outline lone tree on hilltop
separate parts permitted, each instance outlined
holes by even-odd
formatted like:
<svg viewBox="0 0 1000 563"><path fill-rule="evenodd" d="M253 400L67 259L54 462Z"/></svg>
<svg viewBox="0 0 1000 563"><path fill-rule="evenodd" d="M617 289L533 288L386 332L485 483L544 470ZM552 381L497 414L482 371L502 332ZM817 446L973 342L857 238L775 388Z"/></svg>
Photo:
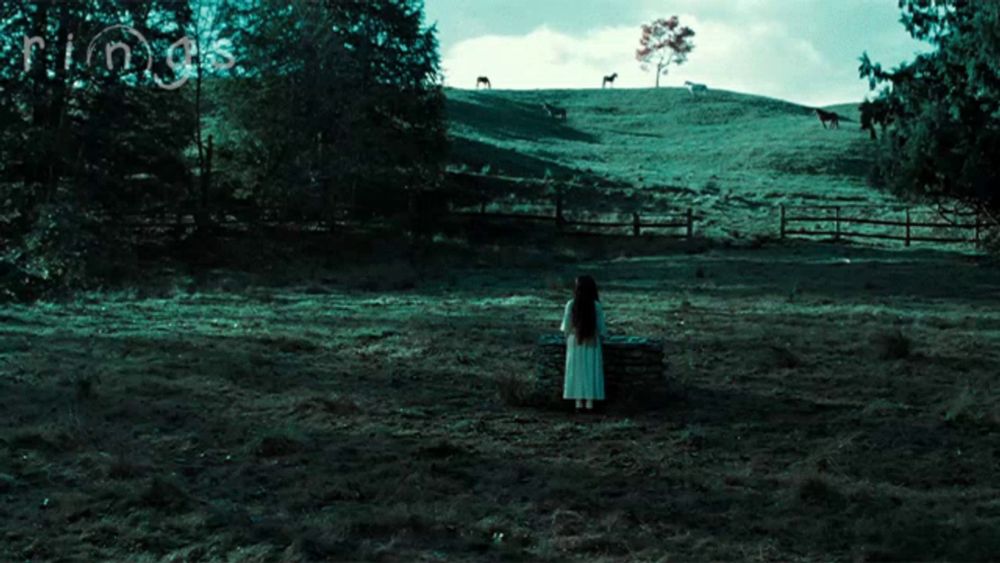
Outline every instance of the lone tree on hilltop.
<svg viewBox="0 0 1000 563"><path fill-rule="evenodd" d="M681 26L677 16L673 16L668 19L658 19L651 23L642 26L642 35L640 39L640 46L636 52L636 58L641 64L643 70L648 70L654 63L656 67L656 86L658 89L661 75L666 75L670 64L680 65L687 61L687 56L694 50L694 44L690 41L696 34L690 27Z"/></svg>

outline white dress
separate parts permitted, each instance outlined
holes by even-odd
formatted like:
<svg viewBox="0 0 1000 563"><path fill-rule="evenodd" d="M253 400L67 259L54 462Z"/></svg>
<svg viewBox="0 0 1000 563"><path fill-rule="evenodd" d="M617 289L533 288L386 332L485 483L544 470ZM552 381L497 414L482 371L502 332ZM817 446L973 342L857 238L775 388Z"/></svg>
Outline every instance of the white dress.
<svg viewBox="0 0 1000 563"><path fill-rule="evenodd" d="M595 302L597 325L595 339L584 344L578 344L572 326L572 299L566 305L560 330L566 334L566 354L563 399L590 399L601 400L605 399L603 359L601 344L601 338L608 335L602 306L599 300Z"/></svg>

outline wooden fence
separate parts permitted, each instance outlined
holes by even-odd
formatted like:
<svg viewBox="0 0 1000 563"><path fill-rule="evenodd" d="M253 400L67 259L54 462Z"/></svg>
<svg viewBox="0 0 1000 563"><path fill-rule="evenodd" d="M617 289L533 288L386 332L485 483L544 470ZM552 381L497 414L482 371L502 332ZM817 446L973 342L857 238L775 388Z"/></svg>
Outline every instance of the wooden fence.
<svg viewBox="0 0 1000 563"><path fill-rule="evenodd" d="M696 219L693 210L689 207L684 214L648 216L644 219L638 212L632 212L629 221L608 221L585 219L569 219L558 209L554 215L546 215L522 213L509 213L487 212L483 209L477 212L455 211L451 214L475 221L506 220L511 221L525 221L552 224L558 231L569 234L605 236L617 234L606 229L614 229L625 232L617 232L635 237L650 235L690 239L694 237L694 224ZM664 233L663 229L672 230L680 230L684 232Z"/></svg>
<svg viewBox="0 0 1000 563"><path fill-rule="evenodd" d="M569 218L559 208L555 214L492 212L482 209L475 211L450 211L451 216L473 221L488 221L531 222L551 225L560 232L575 235L614 236L659 236L691 239L694 235L696 216L691 208L682 213L649 215L643 216L638 213L627 214L628 220L606 220L595 218ZM332 213L325 219L285 216L279 210L261 209L253 213L243 210L232 212L220 209L211 210L211 224L218 234L238 235L249 232L255 227L292 234L321 234L354 226L369 227L377 225L378 220L359 218L351 219L345 208ZM116 216L117 221L144 238L179 237L194 231L198 223L195 213L188 211L174 212L134 211Z"/></svg>
<svg viewBox="0 0 1000 563"><path fill-rule="evenodd" d="M856 239L877 239L902 242L907 248L916 242L981 245L986 229L996 227L977 213L957 210L937 211L942 220L932 221L920 217L934 210L915 211L907 208L817 205L781 206L780 211L780 235L782 239L793 237L828 237L836 241ZM474 211L452 209L450 216L473 222L526 222L550 226L559 232L572 235L615 236L654 236L692 239L695 234L695 222L705 220L691 208L670 214L632 212L612 218L574 217L563 210L561 198L557 198L553 213L489 211L483 206ZM381 221L374 218L352 217L345 208L332 212L323 218L287 216L279 210L213 210L213 224L223 233L238 236L257 228L296 235L329 233L354 227L365 229L381 225ZM144 211L118 215L116 219L145 238L179 237L194 231L197 221L193 212ZM862 229L871 226L886 228L878 231ZM877 216L857 216L864 213Z"/></svg>
<svg viewBox="0 0 1000 563"><path fill-rule="evenodd" d="M863 209L888 214L885 209L865 207L831 206L782 206L780 210L780 232L782 240L788 236L831 237L836 241L855 238L902 241L907 248L914 242L930 242L948 244L971 244L980 245L982 232L986 225L978 213L952 210L940 214L943 218L948 212L955 217L955 222L914 220L910 207L891 211L900 215L899 220L849 216L844 211ZM882 226L899 228L894 232L866 232L856 229L855 225ZM970 237L937 236L941 231L971 231ZM794 228L795 224L810 223L824 225L818 229ZM794 210L804 214L791 215ZM971 223L967 222L970 217L974 218Z"/></svg>

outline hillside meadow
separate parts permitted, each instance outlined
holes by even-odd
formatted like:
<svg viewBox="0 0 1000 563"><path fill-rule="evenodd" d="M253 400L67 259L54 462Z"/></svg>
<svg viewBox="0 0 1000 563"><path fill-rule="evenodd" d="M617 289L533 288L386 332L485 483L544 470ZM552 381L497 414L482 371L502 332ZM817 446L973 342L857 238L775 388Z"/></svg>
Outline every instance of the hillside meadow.
<svg viewBox="0 0 1000 563"><path fill-rule="evenodd" d="M1000 550L999 412L994 380L1000 366L997 268L982 257L803 244L744 248L653 242L551 240L543 244L438 245L414 259L386 240L358 243L310 265L276 260L274 271L163 272L138 289L110 291L0 310L0 558L4 560L257 561L638 561L989 560ZM643 406L612 405L588 416L533 408L519 401L535 372L530 356L537 336L556 329L573 275L583 272L597 276L613 333L652 336L666 342L668 393Z"/></svg>
<svg viewBox="0 0 1000 563"><path fill-rule="evenodd" d="M631 90L448 90L447 111L453 145L451 160L454 168L517 180L551 177L553 181L596 186L603 198L567 193L566 210L587 215L639 209L652 213L668 213L693 208L699 217L698 233L708 237L747 238L779 234L779 205L839 205L855 209L852 216L899 219L901 201L871 188L870 181L876 146L860 127L856 106L848 104L827 108L843 116L839 129L825 129L809 107L769 98L717 90L693 96L683 88ZM516 201L497 196L490 209L535 208L551 212L553 196L541 189L536 194L520 194ZM567 109L567 120L552 119L540 105L545 101Z"/></svg>

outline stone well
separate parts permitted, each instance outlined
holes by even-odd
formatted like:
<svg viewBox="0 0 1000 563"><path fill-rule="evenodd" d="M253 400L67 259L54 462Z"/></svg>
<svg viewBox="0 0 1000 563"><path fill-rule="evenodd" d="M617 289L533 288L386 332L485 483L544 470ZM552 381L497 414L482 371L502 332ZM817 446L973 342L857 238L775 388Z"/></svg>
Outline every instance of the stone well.
<svg viewBox="0 0 1000 563"><path fill-rule="evenodd" d="M665 382L663 344L661 340L644 337L611 335L602 340L605 378L605 391L607 402L612 403L624 397L637 396L662 389ZM562 401L562 389L564 378L566 338L562 333L543 334L538 340L535 350L536 377L540 392L547 401Z"/></svg>

